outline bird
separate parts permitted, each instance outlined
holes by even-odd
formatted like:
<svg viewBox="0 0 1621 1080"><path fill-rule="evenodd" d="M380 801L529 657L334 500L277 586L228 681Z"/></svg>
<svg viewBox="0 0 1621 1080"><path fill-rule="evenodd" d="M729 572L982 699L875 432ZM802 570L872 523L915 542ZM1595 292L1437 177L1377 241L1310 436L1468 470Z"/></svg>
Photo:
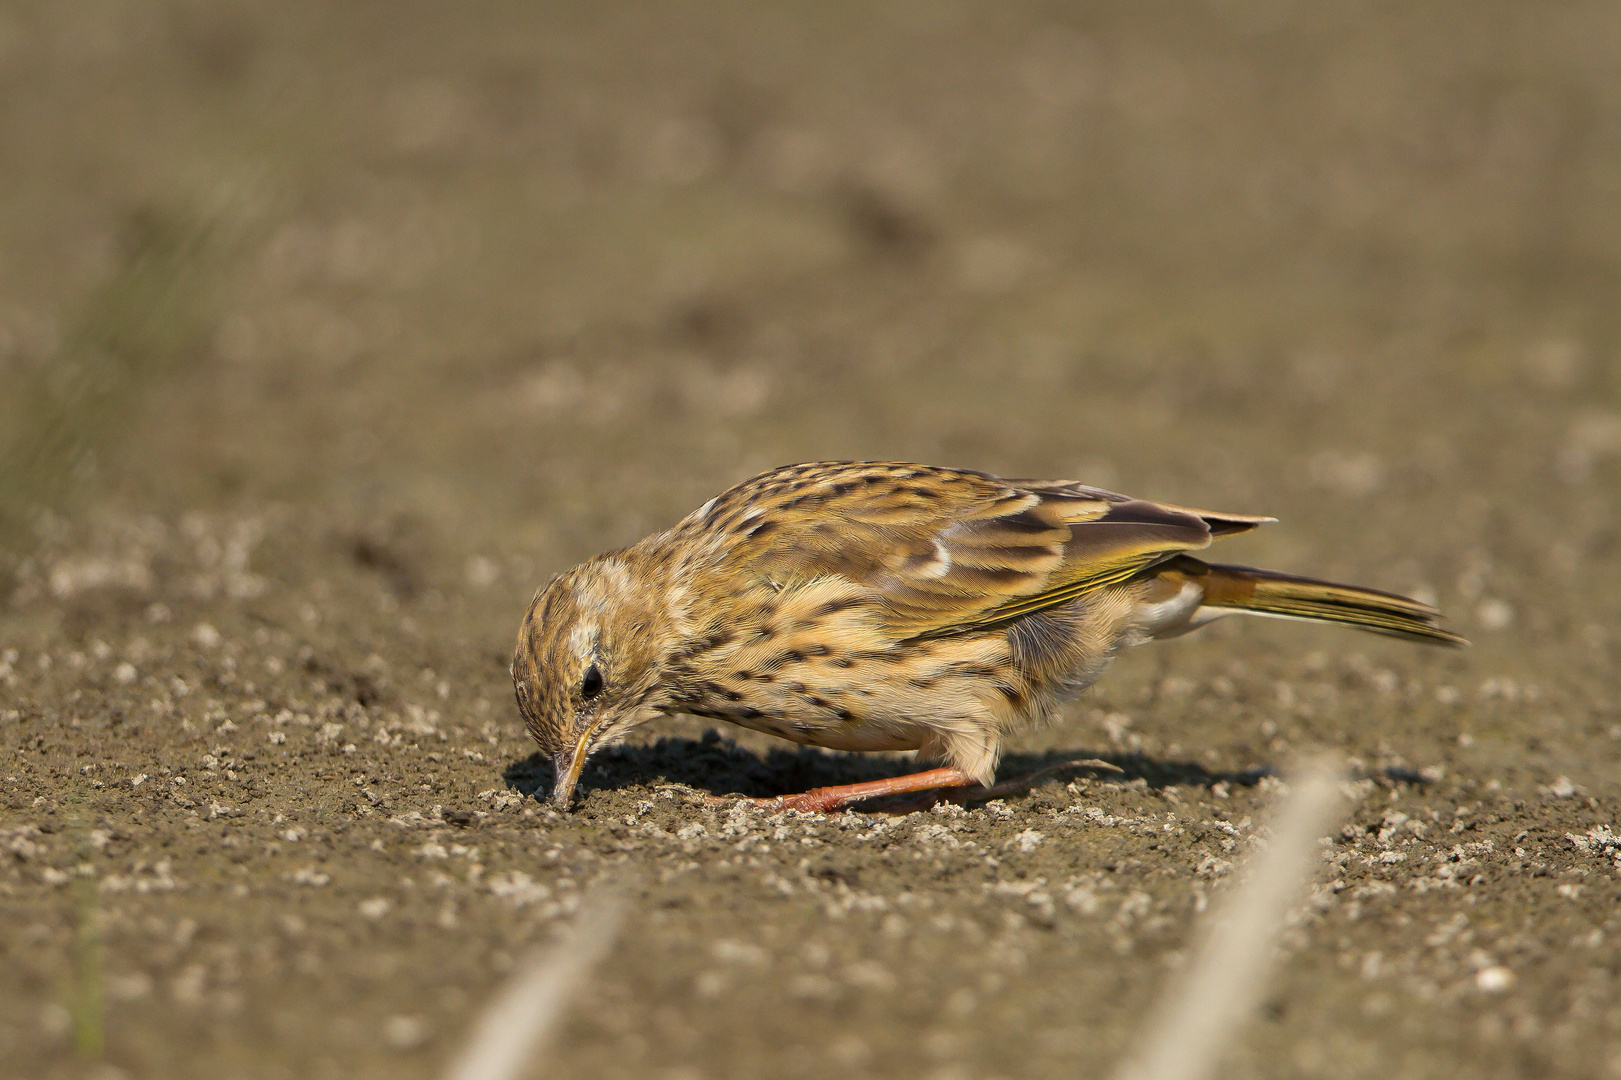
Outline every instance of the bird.
<svg viewBox="0 0 1621 1080"><path fill-rule="evenodd" d="M877 796L992 785L1003 744L1011 735L1056 721L1062 705L1093 683L1122 648L1182 634L1233 612L1338 624L1415 641L1454 646L1468 643L1445 627L1436 608L1404 596L1262 569L1208 562L1192 553L1277 519L1216 512L1135 498L1070 480L1003 479L980 471L898 462L820 461L785 466L759 474L714 497L672 527L560 573L536 593L521 623L511 669L517 703L530 734L553 766L552 802L566 811L589 756L658 716L683 714L719 720L808 745L846 751L915 751L938 766L907 775L754 801L781 808L827 812Z"/></svg>

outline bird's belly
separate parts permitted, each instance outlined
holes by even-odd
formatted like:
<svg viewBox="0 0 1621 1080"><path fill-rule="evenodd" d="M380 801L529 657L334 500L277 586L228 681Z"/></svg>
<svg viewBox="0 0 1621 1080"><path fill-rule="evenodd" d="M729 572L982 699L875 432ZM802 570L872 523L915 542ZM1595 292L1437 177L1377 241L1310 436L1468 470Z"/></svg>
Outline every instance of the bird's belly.
<svg viewBox="0 0 1621 1080"><path fill-rule="evenodd" d="M906 643L891 642L874 632L788 636L778 632L747 635L732 649L711 655L685 682L685 693L675 702L677 709L822 748L856 751L938 750L961 741L982 749L995 745L1001 731L1042 705L1043 693L1024 694L1005 637L1000 633Z"/></svg>
<svg viewBox="0 0 1621 1080"><path fill-rule="evenodd" d="M918 728L857 721L824 720L817 718L790 718L782 715L763 713L754 716L752 710L706 710L695 714L728 721L742 727L790 740L802 744L843 751L901 751L918 749L924 738L924 731Z"/></svg>

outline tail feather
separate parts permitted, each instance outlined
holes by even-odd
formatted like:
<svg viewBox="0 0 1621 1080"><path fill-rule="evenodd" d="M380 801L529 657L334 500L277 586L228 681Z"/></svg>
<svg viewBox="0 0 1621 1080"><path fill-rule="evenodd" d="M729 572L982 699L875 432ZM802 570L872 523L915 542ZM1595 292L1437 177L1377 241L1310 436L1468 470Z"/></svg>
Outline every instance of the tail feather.
<svg viewBox="0 0 1621 1080"><path fill-rule="evenodd" d="M1209 564L1184 554L1168 561L1176 570L1203 584L1203 608L1231 609L1259 615L1343 624L1378 633L1413 640L1453 646L1467 645L1467 640L1443 627L1439 612L1427 604L1395 594L1241 566Z"/></svg>

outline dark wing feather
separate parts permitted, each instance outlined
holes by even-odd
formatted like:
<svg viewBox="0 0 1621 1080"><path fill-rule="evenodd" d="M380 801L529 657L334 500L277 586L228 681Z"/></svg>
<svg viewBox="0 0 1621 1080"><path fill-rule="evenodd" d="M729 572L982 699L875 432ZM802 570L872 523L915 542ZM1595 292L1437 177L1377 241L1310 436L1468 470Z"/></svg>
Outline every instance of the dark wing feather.
<svg viewBox="0 0 1621 1080"><path fill-rule="evenodd" d="M1063 548L1063 561L1040 590L1008 600L971 618L932 627L912 636L922 639L989 630L1132 578L1146 568L1176 554L1209 546L1213 532L1211 524L1195 513L1142 500L1122 498L1109 503L1104 516L1069 524L1069 537Z"/></svg>
<svg viewBox="0 0 1621 1080"><path fill-rule="evenodd" d="M788 467L758 476L721 495L679 527L727 533L729 561L780 585L837 574L870 586L884 602L885 622L897 639L916 640L991 629L1123 580L1176 553L1207 547L1212 536L1247 529L1269 519L1213 514L1144 501L1066 481L1004 480L981 473L898 463L827 462Z"/></svg>

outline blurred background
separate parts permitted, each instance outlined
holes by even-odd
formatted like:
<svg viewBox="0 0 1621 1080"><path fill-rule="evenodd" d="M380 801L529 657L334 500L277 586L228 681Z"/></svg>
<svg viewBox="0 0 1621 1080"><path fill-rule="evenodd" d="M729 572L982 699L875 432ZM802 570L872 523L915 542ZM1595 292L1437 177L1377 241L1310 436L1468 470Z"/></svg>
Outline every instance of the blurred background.
<svg viewBox="0 0 1621 1080"><path fill-rule="evenodd" d="M756 469L812 457L896 457L1020 474L1072 476L1150 496L1338 523L1313 560L1401 566L1395 587L1580 564L1621 440L1617 278L1621 239L1621 17L1612 5L1319 3L734 5L362 4L294 11L277 4L97 2L8 4L1 16L0 378L9 517L33 503L82 515L110 505L168 518L196 508L291 506L554 564L635 539ZM1309 534L1288 524L1261 543L1307 545Z"/></svg>
<svg viewBox="0 0 1621 1080"><path fill-rule="evenodd" d="M1227 549L1231 558L1417 594L1439 603L1477 648L1444 657L1377 640L1275 625L1222 626L1122 669L1117 699L1149 701L1169 663L1214 695L1293 703L1271 679L1336 681L1351 697L1275 724L1228 701L1191 729L1182 705L1143 709L1130 747L1248 768L1295 745L1336 741L1370 762L1424 762L1614 798L1621 723L1613 683L1621 598L1621 7L1611 2L1202 0L1198 2L686 4L10 0L0 8L0 563L9 580L0 682L43 717L78 693L62 655L106 667L105 692L161 697L173 664L250 635L271 654L242 695L301 694L284 656L393 708L417 693L502 742L468 792L526 754L504 668L525 603L547 576L595 552L633 542L759 469L809 458L891 458L1084 481L1150 498L1283 519ZM1568 1056L1518 1058L1593 1076L1593 1035ZM1095 723L1050 737L1053 745L1101 744ZM463 1014L489 980L467 975ZM52 985L44 951L29 994Z"/></svg>

